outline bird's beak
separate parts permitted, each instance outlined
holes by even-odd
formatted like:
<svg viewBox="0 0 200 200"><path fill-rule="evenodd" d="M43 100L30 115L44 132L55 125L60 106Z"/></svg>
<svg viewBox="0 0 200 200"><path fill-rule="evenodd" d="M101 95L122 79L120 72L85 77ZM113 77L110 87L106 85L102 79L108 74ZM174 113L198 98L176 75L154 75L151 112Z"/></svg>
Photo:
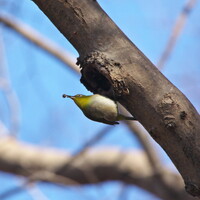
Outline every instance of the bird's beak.
<svg viewBox="0 0 200 200"><path fill-rule="evenodd" d="M68 97L66 98L72 98L74 97L69 95L63 94L62 97L64 98Z"/></svg>

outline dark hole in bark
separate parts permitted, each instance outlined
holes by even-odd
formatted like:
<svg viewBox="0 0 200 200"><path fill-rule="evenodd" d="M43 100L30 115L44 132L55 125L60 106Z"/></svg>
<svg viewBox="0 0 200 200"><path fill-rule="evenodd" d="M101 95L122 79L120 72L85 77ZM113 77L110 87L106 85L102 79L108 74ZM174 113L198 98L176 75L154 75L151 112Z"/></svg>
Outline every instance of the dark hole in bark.
<svg viewBox="0 0 200 200"><path fill-rule="evenodd" d="M86 88L92 92L97 93L104 91L109 91L111 87L111 85L107 78L103 75L96 69L93 67L87 67L89 66L85 67L81 70L82 74L81 81L85 86Z"/></svg>

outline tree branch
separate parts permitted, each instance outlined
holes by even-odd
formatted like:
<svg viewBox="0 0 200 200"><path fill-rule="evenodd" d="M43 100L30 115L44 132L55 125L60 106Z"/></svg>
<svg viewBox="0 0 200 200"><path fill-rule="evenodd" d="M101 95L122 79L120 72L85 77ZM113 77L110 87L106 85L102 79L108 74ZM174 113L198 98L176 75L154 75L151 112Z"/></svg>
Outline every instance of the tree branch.
<svg viewBox="0 0 200 200"><path fill-rule="evenodd" d="M181 174L185 182L187 191L194 196L200 196L200 137L198 133L200 132L200 116L192 105L188 100L173 84L169 82L143 54L121 31L100 7L96 1L88 0L78 1L80 0L71 0L67 1L61 0L49 0L48 2L41 0L33 0L39 7L72 44L76 48L80 55L79 62L82 68L82 76L81 81L90 91L112 97L120 102L131 114L135 116L148 131L151 135L163 148L172 160Z"/></svg>
<svg viewBox="0 0 200 200"><path fill-rule="evenodd" d="M16 137L18 135L20 124L20 107L19 103L18 98L12 86L10 79L9 74L7 70L7 62L5 52L5 48L3 38L1 34L0 36L0 90L3 94L5 97L6 101L9 111L9 120L10 134L11 134Z"/></svg>
<svg viewBox="0 0 200 200"><path fill-rule="evenodd" d="M67 65L73 70L78 73L80 72L77 65L75 65L75 62L72 62L68 54L65 50L60 47L56 45L51 41L48 40L34 29L14 18L13 16L9 15L0 15L0 22L4 23L6 26L12 29L18 33L18 34L23 36L27 40L36 44L36 45L54 56L62 62ZM142 125L137 123L126 121L125 122L125 123L129 128L132 132L136 136L146 152L150 161L151 164L152 162L152 166L157 173L159 173L161 165L160 166L160 161L155 151L153 146L149 141L147 136L147 132ZM124 109L119 112L126 112L126 115L125 113L126 116L128 112ZM75 58L72 59L73 61Z"/></svg>
<svg viewBox="0 0 200 200"><path fill-rule="evenodd" d="M0 17L0 22L4 24L8 27L9 27L16 32L34 44L38 46L42 49L46 51L48 53L52 55L66 65L72 69L72 71L78 72L79 73L80 71L78 67L75 63L75 61L73 57L69 55L69 54L66 50L55 43L51 40L48 39L42 35L34 29L26 24L25 24L8 14L4 15L1 14Z"/></svg>
<svg viewBox="0 0 200 200"><path fill-rule="evenodd" d="M186 194L183 187L183 183L181 177L167 168L163 169L163 178L164 182L160 182L157 178L157 176L152 169L146 154L140 151L123 151L115 149L88 150L71 162L72 157L66 152L50 149L39 148L35 146L31 146L27 144L21 143L11 138L5 137L0 139L0 170L29 178L29 181L45 181L68 185L77 185L82 184L97 183L114 180L121 181L127 184L134 184L154 194L163 199L170 200L176 199L177 200L189 200L193 198ZM88 175L92 171L95 175L97 179L89 179Z"/></svg>
<svg viewBox="0 0 200 200"><path fill-rule="evenodd" d="M160 158L159 158L157 153L154 148L154 147L149 139L148 132L137 122L135 122L125 121L125 123L132 132L138 139L138 140L141 144L146 153L150 163L151 163L152 167L152 169L156 172L154 173L160 174L158 173L162 172L162 166Z"/></svg>
<svg viewBox="0 0 200 200"><path fill-rule="evenodd" d="M175 45L177 40L181 33L181 32L183 29L187 19L192 10L195 6L196 4L196 0L188 0L188 1L182 10L179 16L178 17L176 22L174 26L170 37L162 55L158 62L157 67L158 69L162 69L164 66L172 51Z"/></svg>

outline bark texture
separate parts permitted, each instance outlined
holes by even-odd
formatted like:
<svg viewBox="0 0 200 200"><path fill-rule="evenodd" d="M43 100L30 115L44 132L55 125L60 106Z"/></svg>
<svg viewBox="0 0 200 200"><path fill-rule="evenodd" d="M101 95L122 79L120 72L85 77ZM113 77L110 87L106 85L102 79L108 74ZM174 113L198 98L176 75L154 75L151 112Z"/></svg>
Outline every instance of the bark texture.
<svg viewBox="0 0 200 200"><path fill-rule="evenodd" d="M185 183L186 191L195 196L200 196L200 117L196 110L186 97L171 83L162 74L145 56L123 33L114 23L101 8L95 0L50 0L46 1L42 0L33 0L39 7L78 51L80 56L77 63L80 64L82 75L81 81L90 91L108 96L117 100L134 116L138 119L141 123L149 132L154 139L159 143L169 156L181 174Z"/></svg>

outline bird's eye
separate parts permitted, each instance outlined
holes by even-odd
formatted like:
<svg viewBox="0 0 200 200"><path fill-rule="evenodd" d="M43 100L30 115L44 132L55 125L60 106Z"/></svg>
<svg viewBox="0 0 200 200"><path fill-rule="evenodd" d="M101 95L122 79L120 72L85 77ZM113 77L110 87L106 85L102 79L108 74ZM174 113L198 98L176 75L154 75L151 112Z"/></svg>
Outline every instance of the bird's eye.
<svg viewBox="0 0 200 200"><path fill-rule="evenodd" d="M78 94L76 95L74 96L76 97L82 97L84 95Z"/></svg>

